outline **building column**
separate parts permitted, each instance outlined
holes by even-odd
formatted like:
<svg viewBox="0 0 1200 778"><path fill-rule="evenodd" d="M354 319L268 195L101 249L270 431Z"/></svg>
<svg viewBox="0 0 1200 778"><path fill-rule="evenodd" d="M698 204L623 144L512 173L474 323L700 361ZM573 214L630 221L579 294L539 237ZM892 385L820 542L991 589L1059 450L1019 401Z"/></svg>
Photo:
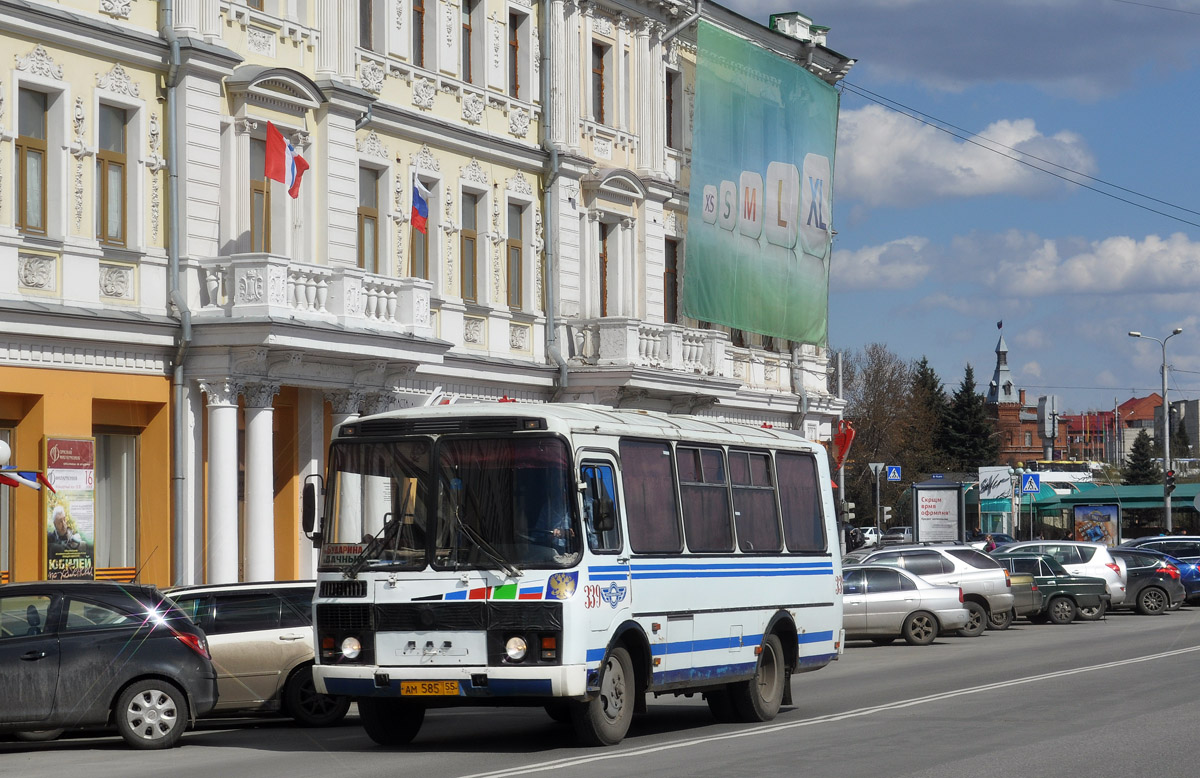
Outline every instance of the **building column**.
<svg viewBox="0 0 1200 778"><path fill-rule="evenodd" d="M261 383L247 386L245 391L246 407L245 435L246 441L245 466L245 521L244 578L248 581L271 581L275 579L274 559L275 551L274 500L273 399L280 389L278 383Z"/></svg>
<svg viewBox="0 0 1200 778"><path fill-rule="evenodd" d="M569 90L570 71L567 66L566 53L566 12L564 0L551 0L549 7L549 40L542 43L551 47L551 55L549 59L549 94L542 97L548 104L547 111L550 118L550 141L556 145L561 146L565 144L567 135L565 95Z"/></svg>
<svg viewBox="0 0 1200 778"><path fill-rule="evenodd" d="M316 49L316 74L318 78L337 78L339 68L339 38L340 34L339 13L339 0L317 0L316 11L316 21L320 39Z"/></svg>
<svg viewBox="0 0 1200 778"><path fill-rule="evenodd" d="M582 22L582 44L580 61L584 68L585 100L581 108L581 116L592 123L598 121L593 108L595 100L593 92L593 80L591 76L592 60L593 28L595 4L589 0L582 0L579 5ZM613 87L614 91L616 87L615 81Z"/></svg>
<svg viewBox="0 0 1200 778"><path fill-rule="evenodd" d="M650 35L655 22L648 18L638 20L635 35L635 58L634 77L636 81L636 114L633 126L638 136L638 146L636 160L638 172L644 174L653 169L653 124L655 112L653 83L651 83L652 73Z"/></svg>
<svg viewBox="0 0 1200 778"><path fill-rule="evenodd" d="M335 541L341 543L361 543L364 530L362 521L363 509L361 475L344 475L337 479L338 499L337 513L338 523ZM334 390L325 394L332 407L331 422L334 427L358 417L365 393L357 390ZM334 474L330 473L327 488L333 487Z"/></svg>
<svg viewBox="0 0 1200 778"><path fill-rule="evenodd" d="M614 52L614 102L613 111L615 118L614 126L623 131L629 131L629 115L627 98L629 79L625 55L628 38L630 18L623 13L617 16L616 29L616 46Z"/></svg>
<svg viewBox="0 0 1200 778"><path fill-rule="evenodd" d="M580 147L579 123L581 118L580 97L580 87L586 61L581 58L580 47L579 7L576 0L568 0L565 7L567 15L565 28L567 44L566 48L567 66L566 70L567 80L564 86L566 94L566 142L569 148L577 151Z"/></svg>
<svg viewBox="0 0 1200 778"><path fill-rule="evenodd" d="M656 23L652 31L650 64L652 71L644 77L650 82L652 92L651 103L653 107L651 127L653 132L651 166L653 173L660 178L665 175L665 160L666 118L664 108L666 104L665 89L665 62L666 48L661 40L666 31L666 27L660 23Z"/></svg>
<svg viewBox="0 0 1200 778"><path fill-rule="evenodd" d="M238 434L237 398L241 391L241 384L226 380L200 383L201 388L207 396L207 417L208 431L207 464L208 474L206 540L206 584L238 582L239 578L238 492L237 488L238 460L237 440Z"/></svg>

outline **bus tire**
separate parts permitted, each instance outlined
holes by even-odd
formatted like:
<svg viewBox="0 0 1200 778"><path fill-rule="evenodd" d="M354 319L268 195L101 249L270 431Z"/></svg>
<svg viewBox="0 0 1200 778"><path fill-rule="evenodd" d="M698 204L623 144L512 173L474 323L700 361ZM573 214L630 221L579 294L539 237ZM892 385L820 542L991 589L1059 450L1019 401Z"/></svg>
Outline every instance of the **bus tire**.
<svg viewBox="0 0 1200 778"><path fill-rule="evenodd" d="M424 706L397 699L362 698L358 700L358 708L361 722L367 734L375 743L385 746L405 745L411 742L420 731L425 714Z"/></svg>
<svg viewBox="0 0 1200 778"><path fill-rule="evenodd" d="M765 722L775 718L781 707L787 675L785 666L786 662L782 644L778 636L771 633L764 642L758 660L754 678L749 681L732 684L730 690L733 703L740 720L747 722Z"/></svg>
<svg viewBox="0 0 1200 778"><path fill-rule="evenodd" d="M615 646L607 655L601 668L598 693L590 701L573 704L571 711L572 722L578 738L582 744L598 746L616 745L624 738L632 722L635 704L635 698L638 693L632 661L627 650L621 646Z"/></svg>
<svg viewBox="0 0 1200 778"><path fill-rule="evenodd" d="M740 720L727 688L722 688L706 692L704 696L711 713L716 721L722 723L731 723Z"/></svg>

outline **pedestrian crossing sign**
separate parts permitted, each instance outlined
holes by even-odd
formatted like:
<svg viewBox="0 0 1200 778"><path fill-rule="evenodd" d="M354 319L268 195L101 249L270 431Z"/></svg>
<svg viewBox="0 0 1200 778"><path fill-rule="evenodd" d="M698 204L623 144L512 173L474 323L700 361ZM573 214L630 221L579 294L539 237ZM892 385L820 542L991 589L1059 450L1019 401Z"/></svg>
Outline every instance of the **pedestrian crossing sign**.
<svg viewBox="0 0 1200 778"><path fill-rule="evenodd" d="M1041 489L1040 484L1040 474L1027 474L1022 477L1022 493L1031 493L1035 494L1040 493Z"/></svg>
<svg viewBox="0 0 1200 778"><path fill-rule="evenodd" d="M901 480L901 466L887 466L887 480L890 482L897 481L897 482Z"/></svg>

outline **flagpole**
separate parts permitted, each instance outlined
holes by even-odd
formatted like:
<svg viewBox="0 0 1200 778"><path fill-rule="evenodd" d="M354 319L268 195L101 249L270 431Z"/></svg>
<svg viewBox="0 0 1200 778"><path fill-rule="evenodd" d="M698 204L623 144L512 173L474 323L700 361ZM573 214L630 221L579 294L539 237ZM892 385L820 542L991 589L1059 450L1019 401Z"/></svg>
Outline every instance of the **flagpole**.
<svg viewBox="0 0 1200 778"><path fill-rule="evenodd" d="M270 179L266 177L264 172L264 185L262 210L261 229L262 233L260 243L262 252L267 254L268 250L267 239L267 206L269 198L270 184Z"/></svg>

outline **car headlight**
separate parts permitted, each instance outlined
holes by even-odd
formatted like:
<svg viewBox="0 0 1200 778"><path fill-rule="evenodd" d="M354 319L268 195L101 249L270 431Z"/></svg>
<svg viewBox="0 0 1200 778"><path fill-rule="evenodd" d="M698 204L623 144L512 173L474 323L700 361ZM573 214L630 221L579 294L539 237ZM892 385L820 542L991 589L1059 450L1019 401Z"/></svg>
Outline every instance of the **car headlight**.
<svg viewBox="0 0 1200 778"><path fill-rule="evenodd" d="M353 660L361 654L362 646L360 642L356 637L351 636L343 639L341 646L341 650L342 654L345 658Z"/></svg>
<svg viewBox="0 0 1200 778"><path fill-rule="evenodd" d="M525 639L519 636L515 636L508 639L505 646L506 654L511 661L517 662L522 661L526 655L528 647Z"/></svg>

